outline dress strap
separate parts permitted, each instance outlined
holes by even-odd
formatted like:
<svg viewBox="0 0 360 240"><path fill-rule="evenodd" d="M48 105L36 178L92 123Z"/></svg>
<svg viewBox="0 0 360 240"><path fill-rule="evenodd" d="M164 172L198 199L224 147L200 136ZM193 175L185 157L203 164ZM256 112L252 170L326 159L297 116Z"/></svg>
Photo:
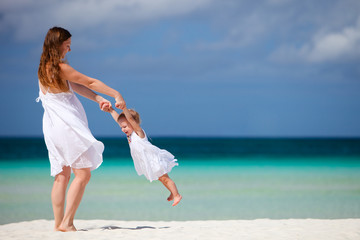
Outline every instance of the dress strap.
<svg viewBox="0 0 360 240"><path fill-rule="evenodd" d="M74 92L71 86L71 85L70 81L66 80L68 84L69 88L70 91L73 92Z"/></svg>
<svg viewBox="0 0 360 240"><path fill-rule="evenodd" d="M39 85L39 97L35 99L37 100L34 101L39 102L42 98L42 97L48 93L49 91L49 86L45 94L43 93L41 88L40 87Z"/></svg>
<svg viewBox="0 0 360 240"><path fill-rule="evenodd" d="M36 99L35 101L38 102L41 100L42 94L43 96L42 90L40 86L40 82L39 82L38 86L39 84L39 95ZM41 81L39 80L38 78L38 81Z"/></svg>

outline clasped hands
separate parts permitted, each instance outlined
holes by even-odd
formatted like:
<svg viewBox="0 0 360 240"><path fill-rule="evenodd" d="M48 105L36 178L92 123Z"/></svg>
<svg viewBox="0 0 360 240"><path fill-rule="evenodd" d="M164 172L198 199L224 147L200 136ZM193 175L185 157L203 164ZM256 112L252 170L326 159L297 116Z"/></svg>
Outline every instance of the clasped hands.
<svg viewBox="0 0 360 240"><path fill-rule="evenodd" d="M100 109L105 112L110 112L112 108L112 106L111 102L104 98L102 98L99 102ZM123 110L126 106L126 104L122 96L119 96L115 98L116 104L115 102L115 107Z"/></svg>

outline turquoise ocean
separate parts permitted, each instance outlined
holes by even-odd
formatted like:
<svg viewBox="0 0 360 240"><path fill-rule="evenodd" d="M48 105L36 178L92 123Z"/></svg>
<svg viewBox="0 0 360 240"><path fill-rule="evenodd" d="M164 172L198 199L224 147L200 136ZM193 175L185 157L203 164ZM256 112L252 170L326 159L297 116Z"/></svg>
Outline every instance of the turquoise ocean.
<svg viewBox="0 0 360 240"><path fill-rule="evenodd" d="M170 174L184 198L176 208L166 201L169 193L158 181L151 183L143 177L136 174L125 138L98 138L105 144L104 161L100 168L92 172L92 177L75 218L80 219L146 220L157 221L254 219L263 218L277 219L304 218L335 219L346 218L360 218L360 139L324 138L283 138L279 139L267 138L178 138L174 137L160 138L153 137L152 143L173 153L178 160L179 166L175 167ZM50 196L53 180L51 176L46 147L42 138L0 138L0 224L38 219L53 219Z"/></svg>

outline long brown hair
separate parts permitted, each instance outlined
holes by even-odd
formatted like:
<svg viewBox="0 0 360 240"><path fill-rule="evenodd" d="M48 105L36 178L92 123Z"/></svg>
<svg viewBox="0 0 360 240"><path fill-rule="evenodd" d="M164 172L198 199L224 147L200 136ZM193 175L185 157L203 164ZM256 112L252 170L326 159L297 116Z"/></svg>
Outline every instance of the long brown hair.
<svg viewBox="0 0 360 240"><path fill-rule="evenodd" d="M41 84L42 85L47 88L55 88L65 92L69 90L67 84L61 79L60 74L60 68L59 64L63 62L61 56L60 47L64 41L68 40L71 36L70 32L64 28L58 27L53 27L48 31L44 41L43 47L43 51L41 57L38 72L38 77Z"/></svg>

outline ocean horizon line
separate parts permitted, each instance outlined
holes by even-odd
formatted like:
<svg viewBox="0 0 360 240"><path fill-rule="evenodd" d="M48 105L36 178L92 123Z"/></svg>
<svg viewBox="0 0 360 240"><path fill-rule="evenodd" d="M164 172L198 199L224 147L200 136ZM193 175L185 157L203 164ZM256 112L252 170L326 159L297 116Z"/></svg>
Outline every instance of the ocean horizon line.
<svg viewBox="0 0 360 240"><path fill-rule="evenodd" d="M360 136L229 136L217 135L219 136L213 135L209 136L201 135L152 135L148 138L156 138L187 139L239 139L250 140L254 139L265 140L295 140L360 140ZM43 135L34 136L22 135L14 136L0 135L0 139L43 139ZM121 135L122 136L103 136L94 134L94 137L98 139L126 139L126 137Z"/></svg>
<svg viewBox="0 0 360 240"><path fill-rule="evenodd" d="M242 158L248 156L256 156L277 157L281 156L304 157L324 156L329 157L355 157L360 157L360 138L224 138L175 137L149 137L150 142L162 149L166 149L174 155L180 158L203 158L207 159L214 158L220 159L227 158ZM37 157L46 157L48 153L46 147L43 137L7 137L9 138L0 137L0 159L7 159ZM105 146L104 157L129 157L129 148L126 137L97 137Z"/></svg>

